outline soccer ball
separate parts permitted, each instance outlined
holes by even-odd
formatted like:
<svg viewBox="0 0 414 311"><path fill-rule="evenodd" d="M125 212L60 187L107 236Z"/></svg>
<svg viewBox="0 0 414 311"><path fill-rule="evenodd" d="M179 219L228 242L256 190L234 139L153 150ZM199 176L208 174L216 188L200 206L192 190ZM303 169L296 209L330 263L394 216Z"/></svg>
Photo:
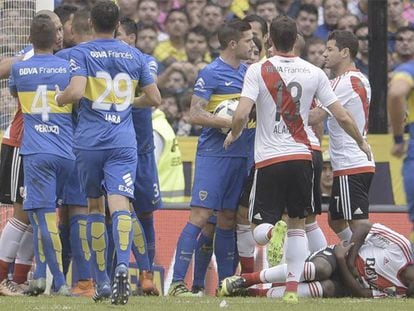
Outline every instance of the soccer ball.
<svg viewBox="0 0 414 311"><path fill-rule="evenodd" d="M219 103L216 107L213 114L219 116L223 118L232 119L233 116L239 103L240 102L236 99L228 99L230 100L225 100ZM222 128L218 130L223 134L227 135L230 130L229 128Z"/></svg>

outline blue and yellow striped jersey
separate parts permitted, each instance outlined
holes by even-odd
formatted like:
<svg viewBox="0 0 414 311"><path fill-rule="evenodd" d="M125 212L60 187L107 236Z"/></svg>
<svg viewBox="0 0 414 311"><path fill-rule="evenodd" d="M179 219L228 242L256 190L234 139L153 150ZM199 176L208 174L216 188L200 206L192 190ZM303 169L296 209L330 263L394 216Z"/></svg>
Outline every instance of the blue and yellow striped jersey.
<svg viewBox="0 0 414 311"><path fill-rule="evenodd" d="M203 98L209 102L206 108L207 111L213 113L218 104L224 100L233 99L239 99L243 85L243 81L247 68L246 64L242 64L237 68L233 68L219 57L210 64L201 70L194 86L194 95ZM197 154L205 156L219 156L242 157L247 157L248 152L246 131L243 131L241 137L237 140L225 151L223 147L223 143L226 136L216 129L204 127L198 141Z"/></svg>
<svg viewBox="0 0 414 311"><path fill-rule="evenodd" d="M72 151L73 137L73 127L71 117L72 109L72 105L67 105L63 107L59 107L54 100L55 85L58 85L62 90L68 85L70 77L70 69L69 62L50 54L36 54L29 59L15 63L12 67L9 85L12 92L17 92L21 105L24 118L24 133L20 152L24 155L43 153L52 154L71 159L75 159Z"/></svg>
<svg viewBox="0 0 414 311"><path fill-rule="evenodd" d="M136 142L134 138L134 130L131 113L131 104L134 98L137 85L143 87L155 82L151 76L143 54L138 50L121 41L114 39L98 39L90 42L80 44L72 49L70 53L71 73L72 77L81 76L87 79L85 93L79 104L79 123L75 131L74 142L74 148L89 150L110 149L122 147L129 147L136 148Z"/></svg>

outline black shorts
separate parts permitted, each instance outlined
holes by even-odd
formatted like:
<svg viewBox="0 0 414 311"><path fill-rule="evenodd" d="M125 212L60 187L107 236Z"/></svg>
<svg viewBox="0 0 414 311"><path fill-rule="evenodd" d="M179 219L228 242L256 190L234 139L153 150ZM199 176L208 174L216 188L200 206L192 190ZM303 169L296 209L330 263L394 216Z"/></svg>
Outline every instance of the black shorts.
<svg viewBox="0 0 414 311"><path fill-rule="evenodd" d="M1 145L0 166L0 202L4 204L22 203L23 199L20 193L20 190L23 186L23 162L21 157L19 154L19 148L3 144Z"/></svg>
<svg viewBox="0 0 414 311"><path fill-rule="evenodd" d="M281 217L285 210L290 218L304 218L308 215L309 209L312 209L312 192L313 170L311 161L301 160L293 160L274 164L256 170L252 191L249 210L249 218L251 222L257 225L264 223L275 224Z"/></svg>
<svg viewBox="0 0 414 311"><path fill-rule="evenodd" d="M312 155L312 159L314 171L313 193L314 204L314 208L313 212L316 216L316 214L320 215L322 211L322 201L320 185L321 181L321 175L323 167L323 160L322 153L321 151L313 150Z"/></svg>
<svg viewBox="0 0 414 311"><path fill-rule="evenodd" d="M329 208L330 215L332 220L336 220L343 219L347 220L360 219L368 219L369 207L369 203L368 194L374 173L362 173L358 174L339 176L334 177L332 191Z"/></svg>
<svg viewBox="0 0 414 311"><path fill-rule="evenodd" d="M239 205L246 207L249 207L249 200L251 191L253 184L255 172L255 167L253 166L250 171L245 183L243 187L242 193L240 197Z"/></svg>

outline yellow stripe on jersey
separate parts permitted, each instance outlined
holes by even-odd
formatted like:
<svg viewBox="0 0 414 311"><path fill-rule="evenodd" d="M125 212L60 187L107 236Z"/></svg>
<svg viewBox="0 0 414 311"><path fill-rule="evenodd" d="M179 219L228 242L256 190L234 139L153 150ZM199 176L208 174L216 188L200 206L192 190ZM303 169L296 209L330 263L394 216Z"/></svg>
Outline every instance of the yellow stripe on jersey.
<svg viewBox="0 0 414 311"><path fill-rule="evenodd" d="M43 103L43 100L41 96L39 96L37 92L18 92L19 101L20 101L23 113L30 114L41 114L43 109L48 109L48 113L52 113L61 114L68 113L68 114L72 113L72 104L64 105L66 106L61 107L57 105L54 98L55 94L55 91L46 91L46 103Z"/></svg>
<svg viewBox="0 0 414 311"><path fill-rule="evenodd" d="M120 79L116 81L114 80L109 80L102 78L88 77L84 97L93 102L97 101L101 103L116 104L124 104L127 97L129 97L132 101L135 95L135 90L138 84L138 80L132 80Z"/></svg>
<svg viewBox="0 0 414 311"><path fill-rule="evenodd" d="M407 99L407 106L408 114L406 123L414 123L414 92L412 91L411 91Z"/></svg>
<svg viewBox="0 0 414 311"><path fill-rule="evenodd" d="M227 100L234 99L238 99L240 98L240 94L239 93L235 93L233 94L216 94L212 95L208 104L205 109L207 111L212 113L215 109L222 101Z"/></svg>
<svg viewBox="0 0 414 311"><path fill-rule="evenodd" d="M398 73L394 73L392 77L392 80L402 80L406 81L412 88L414 85L414 80L410 73L403 72L396 72Z"/></svg>

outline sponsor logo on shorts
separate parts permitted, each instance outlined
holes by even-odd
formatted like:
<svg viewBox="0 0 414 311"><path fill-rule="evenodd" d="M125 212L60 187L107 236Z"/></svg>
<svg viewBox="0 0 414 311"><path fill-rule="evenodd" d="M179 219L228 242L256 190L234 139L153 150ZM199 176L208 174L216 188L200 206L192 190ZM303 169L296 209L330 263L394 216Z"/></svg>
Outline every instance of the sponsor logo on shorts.
<svg viewBox="0 0 414 311"><path fill-rule="evenodd" d="M256 214L252 217L257 220L263 220L261 214L259 213Z"/></svg>
<svg viewBox="0 0 414 311"><path fill-rule="evenodd" d="M134 195L133 190L134 189L130 188L133 184L133 182L132 177L130 173L128 173L123 176L122 177L125 183L125 185L119 185L118 188L119 191L126 192L131 195Z"/></svg>
<svg viewBox="0 0 414 311"><path fill-rule="evenodd" d="M361 208L358 207L354 212L353 214L356 215L362 215L363 213L361 209Z"/></svg>
<svg viewBox="0 0 414 311"><path fill-rule="evenodd" d="M203 190L201 191L199 191L199 197L201 201L207 200L206 199L208 195L208 192Z"/></svg>

